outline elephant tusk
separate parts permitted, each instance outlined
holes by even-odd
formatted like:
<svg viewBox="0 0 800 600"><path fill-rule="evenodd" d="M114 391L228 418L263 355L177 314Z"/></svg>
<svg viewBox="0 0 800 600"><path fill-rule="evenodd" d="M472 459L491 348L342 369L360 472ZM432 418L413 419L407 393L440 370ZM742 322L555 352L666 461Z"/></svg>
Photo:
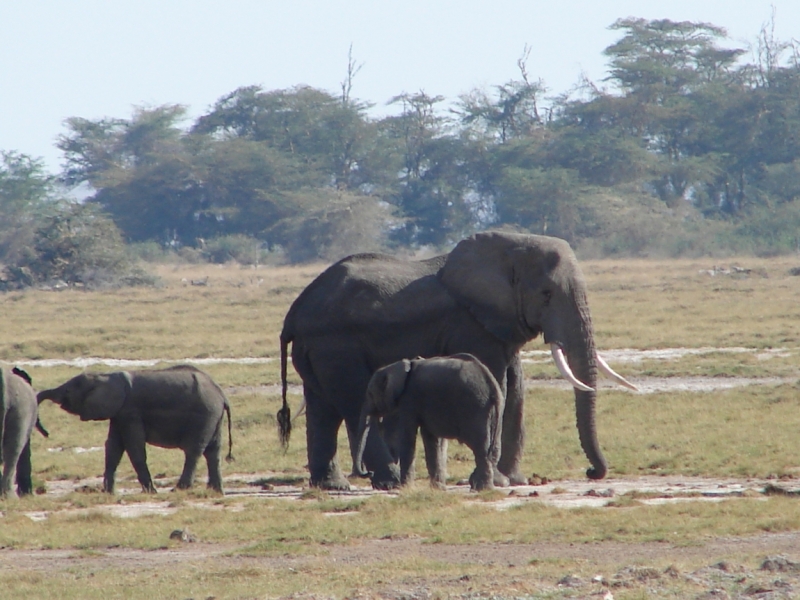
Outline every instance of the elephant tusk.
<svg viewBox="0 0 800 600"><path fill-rule="evenodd" d="M603 374L620 385L634 391L640 391L636 386L614 371L602 357L597 353L596 358L599 367Z"/></svg>
<svg viewBox="0 0 800 600"><path fill-rule="evenodd" d="M567 380L577 389L583 391L591 392L595 391L593 388L581 382L573 373L568 364L561 347L557 344L551 344L551 352L555 363L563 377Z"/></svg>

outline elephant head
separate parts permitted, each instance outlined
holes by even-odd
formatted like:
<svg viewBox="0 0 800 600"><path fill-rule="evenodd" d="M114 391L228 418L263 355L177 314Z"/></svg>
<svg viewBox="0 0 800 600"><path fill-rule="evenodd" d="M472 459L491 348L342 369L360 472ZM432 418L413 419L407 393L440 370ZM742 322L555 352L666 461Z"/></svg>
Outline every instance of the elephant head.
<svg viewBox="0 0 800 600"><path fill-rule="evenodd" d="M111 419L119 412L128 396L132 386L131 374L127 372L115 372L104 374L84 373L73 378L56 388L42 391L37 394L39 404L44 400L50 400L57 404L65 411L80 416L82 421Z"/></svg>
<svg viewBox="0 0 800 600"><path fill-rule="evenodd" d="M363 456L370 429L378 418L386 416L395 409L404 390L412 367L411 360L404 359L378 369L374 374L367 387L365 403L362 408L358 439L358 449L354 464L364 473Z"/></svg>
<svg viewBox="0 0 800 600"><path fill-rule="evenodd" d="M602 479L607 471L607 464L598 443L595 422L596 384L598 367L624 385L633 386L611 370L596 354L592 324L583 275L570 247L564 240L542 236L501 233L483 233L461 241L450 254L440 273L440 279L460 304L464 305L487 330L508 344L520 347L541 334L550 346L559 369L574 386L577 424L582 447L592 466L587 472L588 478Z"/></svg>

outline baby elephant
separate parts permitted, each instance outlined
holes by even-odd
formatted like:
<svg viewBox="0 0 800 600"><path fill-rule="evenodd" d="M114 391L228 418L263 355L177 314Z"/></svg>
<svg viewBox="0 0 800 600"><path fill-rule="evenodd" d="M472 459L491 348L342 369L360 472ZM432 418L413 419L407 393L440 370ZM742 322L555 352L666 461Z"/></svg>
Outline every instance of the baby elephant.
<svg viewBox="0 0 800 600"><path fill-rule="evenodd" d="M191 366L182 365L164 369L80 374L56 388L39 392L38 401L51 400L69 413L79 415L82 420L111 420L105 448L104 492L114 492L115 473L124 452L128 454L144 492L156 492L146 461L146 443L165 448L181 448L185 455L184 468L177 485L180 490L192 487L197 463L201 455L205 456L208 468L208 487L222 492L220 465L223 411L228 415L229 452L226 460L232 460L231 418L228 400L217 384L204 372Z"/></svg>
<svg viewBox="0 0 800 600"><path fill-rule="evenodd" d="M444 486L446 475L438 450L438 438L455 439L467 445L474 452L476 467L470 477L470 485L474 490L492 489L495 480L500 481L504 479L496 468L501 448L501 433L504 398L501 388L489 370L472 354L457 354L447 357L405 359L377 369L369 382L361 415L358 453L355 465L362 465L363 454L370 427L377 418L391 415L394 430L391 434L399 458L401 473L401 484L406 484L411 477L418 426L424 445L426 461L432 484L438 487Z"/></svg>
<svg viewBox="0 0 800 600"><path fill-rule="evenodd" d="M31 385L31 380L26 372L16 368L12 369L0 368L0 463L2 467L2 473L0 477L0 497L13 493L13 484L16 479L18 495L32 494L32 473L30 439L32 431L35 425L46 437L47 433L38 421L38 407L35 393Z"/></svg>

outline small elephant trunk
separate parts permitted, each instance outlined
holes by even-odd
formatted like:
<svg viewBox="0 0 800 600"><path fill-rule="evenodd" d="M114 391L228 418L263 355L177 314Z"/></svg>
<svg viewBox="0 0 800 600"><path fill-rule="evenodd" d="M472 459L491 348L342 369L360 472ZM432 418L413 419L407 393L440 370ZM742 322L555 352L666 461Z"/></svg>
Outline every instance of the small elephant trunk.
<svg viewBox="0 0 800 600"><path fill-rule="evenodd" d="M56 393L57 389L51 389L42 391L37 393L37 403L40 404L45 400L50 400L59 406L61 403L60 398Z"/></svg>
<svg viewBox="0 0 800 600"><path fill-rule="evenodd" d="M358 447L353 467L360 475L364 476L368 474L366 467L364 464L363 459L368 437L371 429L377 417L374 415L369 415L361 419L359 430L358 443Z"/></svg>

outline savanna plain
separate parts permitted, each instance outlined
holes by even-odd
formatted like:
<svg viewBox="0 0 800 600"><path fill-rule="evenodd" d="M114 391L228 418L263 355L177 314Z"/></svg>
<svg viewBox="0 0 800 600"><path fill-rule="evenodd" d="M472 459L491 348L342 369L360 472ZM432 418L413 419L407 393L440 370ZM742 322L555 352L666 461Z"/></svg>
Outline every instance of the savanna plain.
<svg viewBox="0 0 800 600"><path fill-rule="evenodd" d="M28 370L37 389L51 388L85 369L102 371L186 362L206 370L225 390L232 404L234 463L223 463L226 496L207 491L202 461L193 490L173 491L184 460L181 452L148 447L148 462L158 487L157 495L143 495L127 457L118 468L118 492L112 496L100 492L107 422L82 422L46 401L39 411L51 437L32 437L35 496L0 500L0 598L482 598L800 598L800 275L800 256L736 259L584 261L597 345L612 367L641 388L638 394L603 383L598 396L598 433L611 471L604 481L588 481L576 430L572 396L537 339L524 349L526 447L523 465L532 485L471 494L465 481L475 464L469 449L450 443L448 491L430 490L419 443L416 484L395 492L373 492L365 480L353 478L351 492L331 493L308 488L303 416L286 451L279 446L275 418L280 402L278 335L289 304L325 266L281 267L162 265L159 286L108 291L38 290L0 294L0 361ZM302 400L299 377L290 370L290 400L295 412ZM351 467L345 432L341 432L339 458L345 471Z"/></svg>

